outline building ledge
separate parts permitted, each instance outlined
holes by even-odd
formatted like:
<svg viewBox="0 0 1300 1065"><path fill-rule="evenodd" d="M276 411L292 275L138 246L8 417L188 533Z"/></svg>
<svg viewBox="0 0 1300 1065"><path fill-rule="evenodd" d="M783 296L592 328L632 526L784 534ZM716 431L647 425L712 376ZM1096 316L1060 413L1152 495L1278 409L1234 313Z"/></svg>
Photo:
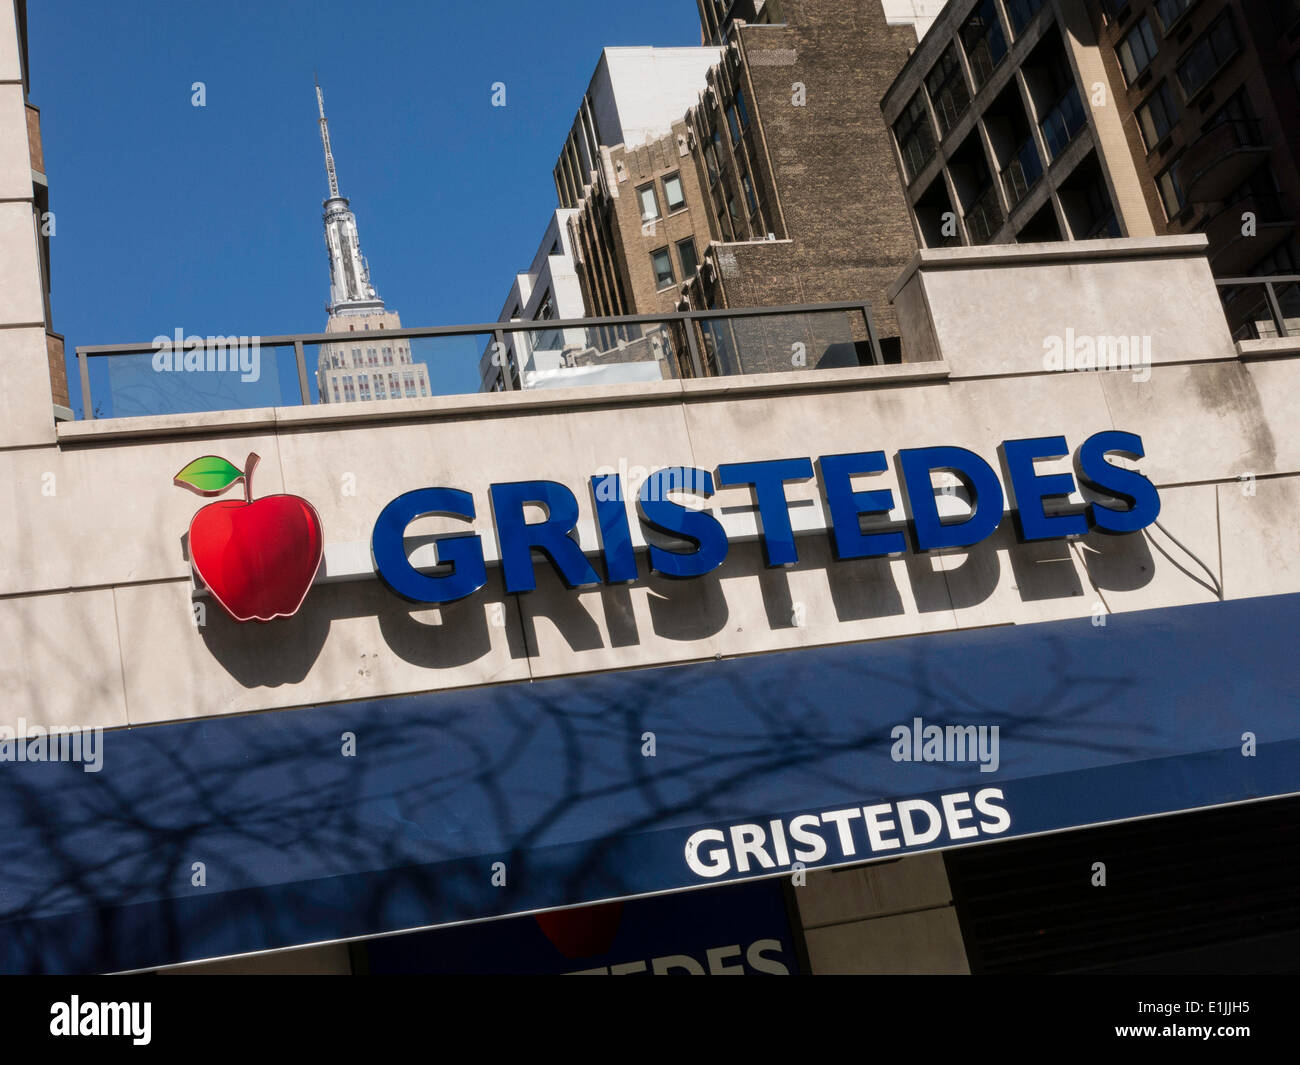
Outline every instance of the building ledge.
<svg viewBox="0 0 1300 1065"><path fill-rule="evenodd" d="M1236 342L1236 348L1239 358L1245 360L1262 359L1300 354L1300 336L1283 337L1243 340Z"/></svg>
<svg viewBox="0 0 1300 1065"><path fill-rule="evenodd" d="M1103 239L1017 244L969 246L920 249L886 293L891 302L919 270L967 269L987 267L1072 262L1204 256L1210 242L1202 233L1171 236Z"/></svg>
<svg viewBox="0 0 1300 1065"><path fill-rule="evenodd" d="M500 416L514 411L523 414L595 406L636 406L726 395L731 397L898 385L949 378L949 365L941 361L923 362L642 383L472 394L411 400L358 402L61 422L56 427L57 441L63 445L88 445L99 441L171 436L218 435L330 426L342 429L394 422Z"/></svg>

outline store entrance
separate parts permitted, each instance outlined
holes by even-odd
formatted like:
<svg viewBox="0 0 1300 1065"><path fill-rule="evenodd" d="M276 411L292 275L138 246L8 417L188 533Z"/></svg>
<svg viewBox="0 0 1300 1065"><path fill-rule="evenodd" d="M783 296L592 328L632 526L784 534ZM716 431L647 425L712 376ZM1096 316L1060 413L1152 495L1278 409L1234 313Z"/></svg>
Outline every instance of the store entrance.
<svg viewBox="0 0 1300 1065"><path fill-rule="evenodd" d="M948 851L945 860L972 973L1300 973L1300 889L1293 872L1300 864L1300 797L1290 797ZM1099 878L1098 864L1104 866L1105 886L1093 885Z"/></svg>

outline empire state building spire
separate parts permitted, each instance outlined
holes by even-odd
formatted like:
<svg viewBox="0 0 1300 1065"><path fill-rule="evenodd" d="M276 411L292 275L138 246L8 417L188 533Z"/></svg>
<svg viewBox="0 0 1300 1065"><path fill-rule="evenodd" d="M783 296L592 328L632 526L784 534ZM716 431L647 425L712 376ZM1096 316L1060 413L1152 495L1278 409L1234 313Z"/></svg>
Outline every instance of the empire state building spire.
<svg viewBox="0 0 1300 1065"><path fill-rule="evenodd" d="M355 215L350 209L348 199L340 195L321 89L317 81L316 87L319 115L319 123L329 187L329 197L323 201L325 236L331 271L331 297L327 308L329 315L383 312L384 304L371 284L368 264L361 252Z"/></svg>

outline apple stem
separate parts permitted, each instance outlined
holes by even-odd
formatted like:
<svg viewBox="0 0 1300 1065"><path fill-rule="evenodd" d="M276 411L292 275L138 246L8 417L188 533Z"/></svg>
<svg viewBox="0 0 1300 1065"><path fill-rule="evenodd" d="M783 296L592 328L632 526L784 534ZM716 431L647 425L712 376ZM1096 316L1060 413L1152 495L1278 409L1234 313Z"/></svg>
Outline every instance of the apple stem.
<svg viewBox="0 0 1300 1065"><path fill-rule="evenodd" d="M250 453L246 461L243 478L244 486L245 503L252 503L251 485L253 472L260 460L259 456L255 453Z"/></svg>

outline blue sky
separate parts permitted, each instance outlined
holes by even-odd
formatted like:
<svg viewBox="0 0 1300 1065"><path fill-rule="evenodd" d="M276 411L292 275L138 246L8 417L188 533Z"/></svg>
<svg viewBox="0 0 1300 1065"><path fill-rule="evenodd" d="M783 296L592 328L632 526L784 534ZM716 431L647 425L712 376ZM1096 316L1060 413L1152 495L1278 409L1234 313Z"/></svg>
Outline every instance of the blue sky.
<svg viewBox="0 0 1300 1065"><path fill-rule="evenodd" d="M694 0L666 0L650 5L568 0L558 4L409 2L344 3L339 0L178 3L168 0L107 4L82 0L38 0L28 4L32 102L39 107L56 230L52 245L54 326L74 345L144 341L163 333L270 335L323 330L329 277L320 220L326 187L311 75L320 73L342 192L351 199L377 290L409 327L494 320L515 272L528 265L556 201L551 170L604 45L698 45L699 27ZM491 84L507 84L507 107L491 107ZM206 107L191 106L191 84L206 83Z"/></svg>

